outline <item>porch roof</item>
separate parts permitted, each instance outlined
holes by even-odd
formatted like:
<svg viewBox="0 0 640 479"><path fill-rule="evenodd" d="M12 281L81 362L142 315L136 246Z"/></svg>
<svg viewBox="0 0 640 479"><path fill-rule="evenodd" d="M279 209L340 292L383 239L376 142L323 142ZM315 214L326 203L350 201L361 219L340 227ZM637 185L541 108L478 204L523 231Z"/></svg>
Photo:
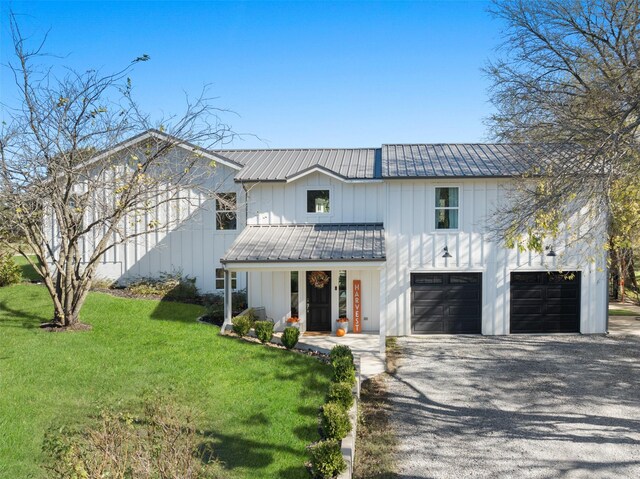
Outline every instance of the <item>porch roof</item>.
<svg viewBox="0 0 640 479"><path fill-rule="evenodd" d="M344 262L377 262L384 261L386 256L383 223L329 223L327 224L297 224L283 225L247 226L236 239L228 251L220 261L224 264L245 263L321 262L337 261Z"/></svg>

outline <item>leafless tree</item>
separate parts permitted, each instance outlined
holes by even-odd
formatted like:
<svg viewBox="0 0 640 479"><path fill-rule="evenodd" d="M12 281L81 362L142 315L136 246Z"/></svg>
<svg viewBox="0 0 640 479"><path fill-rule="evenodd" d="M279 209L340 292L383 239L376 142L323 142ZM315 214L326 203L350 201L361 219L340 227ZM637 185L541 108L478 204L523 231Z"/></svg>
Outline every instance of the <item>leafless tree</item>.
<svg viewBox="0 0 640 479"><path fill-rule="evenodd" d="M3 106L7 120L0 135L0 239L5 246L24 256L40 275L53 301L53 324L62 327L75 327L79 322L79 315L102 256L117 245L129 242L155 229L173 227L184 218L183 212L191 202L201 203L203 197L210 198L219 186L214 182L215 160L205 153L211 146L222 143L232 136L229 127L220 121L220 111L206 92L193 101L188 99L184 114L157 121L142 113L133 97L129 72L135 64L149 59L145 54L117 73L105 75L93 70L82 72L67 70L59 76L55 68L43 66L42 44L32 49L21 32L15 15L11 15L10 21L15 57L10 66L20 95L19 108ZM22 241L14 242L16 232ZM137 135L134 141L126 140Z"/></svg>
<svg viewBox="0 0 640 479"><path fill-rule="evenodd" d="M497 140L528 143L534 149L540 144L555 145L571 151L570 155L552 158L539 155L541 162L527 174L530 181L522 182L517 194L520 200L497 210L496 224L509 244L540 249L546 240L558 233L560 227L586 207L606 218L608 226L608 246L617 252L614 258L628 257L628 251L639 232L637 221L630 221L624 216L632 211L640 213L640 184L637 179L640 167L640 0L496 0L491 10L506 25L500 59L488 65L487 70L493 83L491 94L497 111L490 119L490 125ZM588 229L579 235L583 241L602 232ZM613 266L623 278L622 263Z"/></svg>

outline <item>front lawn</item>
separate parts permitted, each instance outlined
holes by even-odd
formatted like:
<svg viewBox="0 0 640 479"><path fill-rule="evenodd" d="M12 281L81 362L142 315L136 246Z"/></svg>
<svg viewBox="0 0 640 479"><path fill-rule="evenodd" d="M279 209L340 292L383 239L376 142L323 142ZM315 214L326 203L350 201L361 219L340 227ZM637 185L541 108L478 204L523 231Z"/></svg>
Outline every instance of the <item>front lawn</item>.
<svg viewBox="0 0 640 479"><path fill-rule="evenodd" d="M231 478L305 478L306 445L318 439L317 412L325 398L330 374L330 368L311 357L219 336L217 327L197 323L193 320L202 312L199 306L157 301L117 298L101 293L90 293L81 319L94 327L88 332L47 333L39 329L39 324L50 319L52 310L45 288L24 284L0 289L0 478L43 478L41 449L44 431L53 426L85 424L98 407L118 405L130 409L139 407L141 397L150 390L165 390L180 405L189 405L197 415L197 426L215 439L217 455L227 467Z"/></svg>

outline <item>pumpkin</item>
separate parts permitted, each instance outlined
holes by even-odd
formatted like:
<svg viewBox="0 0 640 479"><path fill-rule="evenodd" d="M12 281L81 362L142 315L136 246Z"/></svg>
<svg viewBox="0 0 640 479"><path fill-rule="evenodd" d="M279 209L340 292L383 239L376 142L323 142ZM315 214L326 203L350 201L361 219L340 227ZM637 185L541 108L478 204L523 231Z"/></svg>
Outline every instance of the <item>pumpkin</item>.
<svg viewBox="0 0 640 479"><path fill-rule="evenodd" d="M341 328L338 328L336 332L336 336L340 337L345 336L346 332L345 329Z"/></svg>

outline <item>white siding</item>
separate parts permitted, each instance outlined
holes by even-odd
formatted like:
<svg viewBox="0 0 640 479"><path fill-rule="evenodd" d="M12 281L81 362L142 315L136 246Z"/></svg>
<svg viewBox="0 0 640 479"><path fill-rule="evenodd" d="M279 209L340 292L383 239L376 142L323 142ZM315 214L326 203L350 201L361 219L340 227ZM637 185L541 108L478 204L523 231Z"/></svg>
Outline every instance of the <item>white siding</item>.
<svg viewBox="0 0 640 479"><path fill-rule="evenodd" d="M312 173L290 183L265 183L246 185L249 190L248 211L248 224L332 223L369 222L382 222L384 205L383 186L381 182L350 183L341 181L321 173ZM310 214L306 212L307 202L307 190L312 188L330 189L330 212L326 214Z"/></svg>
<svg viewBox="0 0 640 479"><path fill-rule="evenodd" d="M388 335L411 335L411 300L410 273L425 271L439 272L462 271L483 273L482 313L483 319L482 334L509 334L510 272L520 270L578 270L582 272L581 311L581 333L604 333L606 317L606 275L601 264L596 265L589 260L589 247L571 250L562 245L555 245L558 257L550 258L543 254L521 253L505 249L490 241L484 226L497 202L504 199L503 186L508 187L507 181L491 179L470 179L457 181L426 181L396 180L386 182L386 199L385 221L387 260L385 271L387 292L386 309ZM435 230L435 186L456 186L460 188L460 208L459 231ZM442 259L443 249L447 245L453 258Z"/></svg>
<svg viewBox="0 0 640 479"><path fill-rule="evenodd" d="M180 271L185 275L196 278L196 285L201 292L223 292L215 289L215 269L223 267L219 261L246 224L246 200L243 188L232 180L237 170L218 163L213 173L207 180L207 188L218 193L235 192L237 196L237 230L221 231L216 230L215 200L205 197L203 193L192 191L185 192L189 199L180 203L172 202L161 206L153 215L162 223L172 222L173 227L161 227L113 248L106 253L99 264L96 275L101 278L124 282L140 277L156 277L163 273ZM124 227L137 233L151 217L139 221L126 220ZM239 273L237 277L237 289L246 289L246 275ZM86 261L94 239L84 245ZM52 238L56 236L55 225L50 224Z"/></svg>

